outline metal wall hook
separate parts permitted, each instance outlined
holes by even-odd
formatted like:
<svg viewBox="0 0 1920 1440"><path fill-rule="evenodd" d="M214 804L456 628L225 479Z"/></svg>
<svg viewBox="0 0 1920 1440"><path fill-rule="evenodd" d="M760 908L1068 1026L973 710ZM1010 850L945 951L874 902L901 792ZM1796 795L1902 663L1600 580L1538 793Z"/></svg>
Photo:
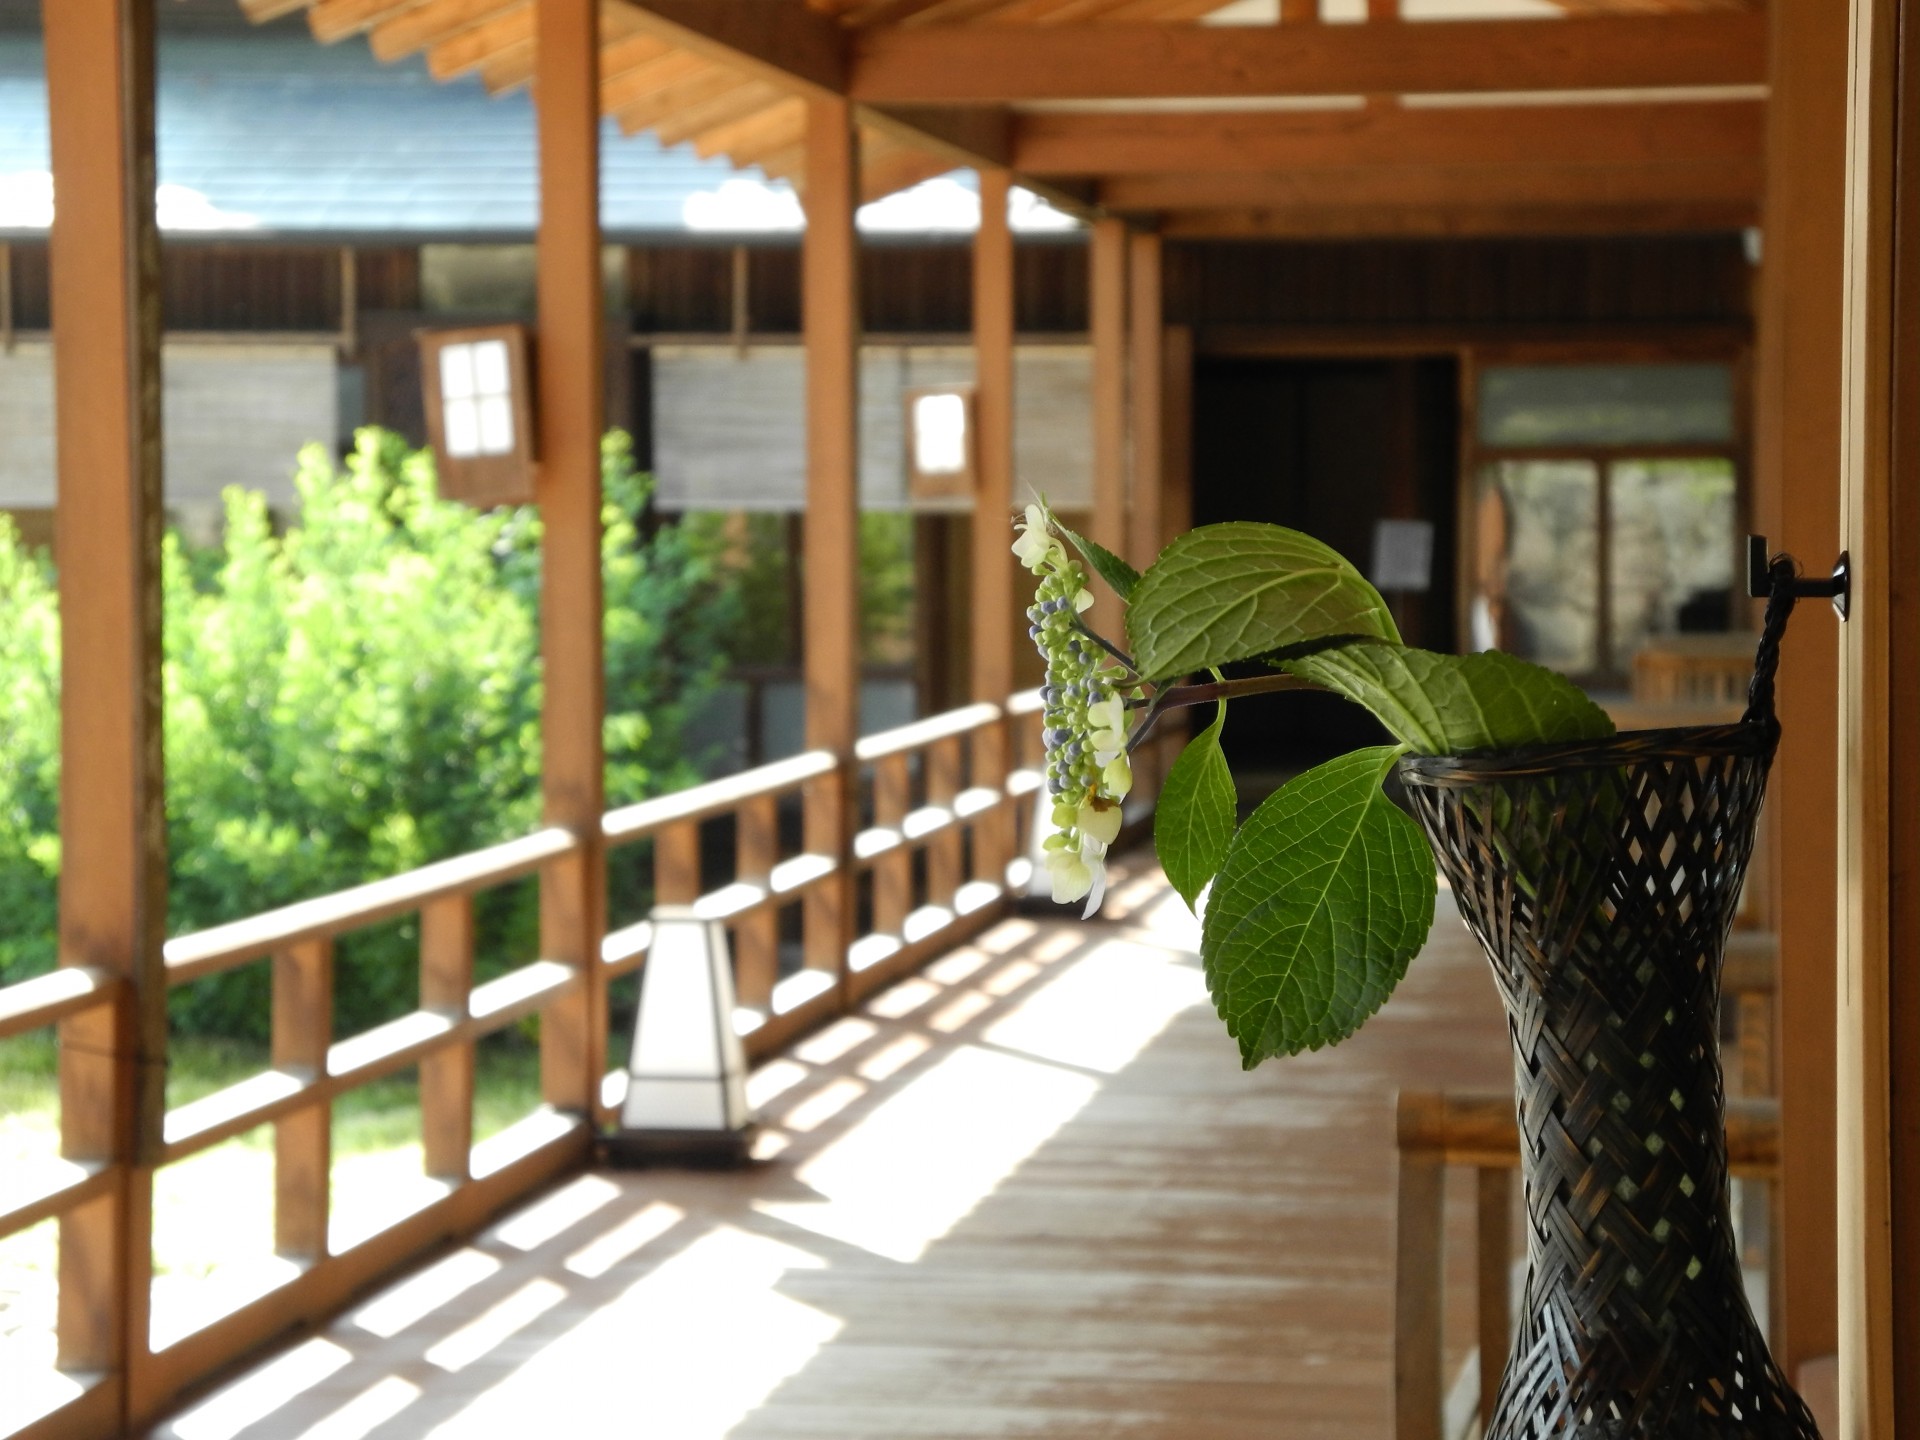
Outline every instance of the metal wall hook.
<svg viewBox="0 0 1920 1440"><path fill-rule="evenodd" d="M1849 553L1842 551L1829 576L1821 578L1798 577L1798 564L1791 592L1798 598L1829 598L1842 622L1849 617L1851 574ZM1771 592L1771 559L1766 537L1758 535L1748 535L1747 591L1754 598L1767 598Z"/></svg>

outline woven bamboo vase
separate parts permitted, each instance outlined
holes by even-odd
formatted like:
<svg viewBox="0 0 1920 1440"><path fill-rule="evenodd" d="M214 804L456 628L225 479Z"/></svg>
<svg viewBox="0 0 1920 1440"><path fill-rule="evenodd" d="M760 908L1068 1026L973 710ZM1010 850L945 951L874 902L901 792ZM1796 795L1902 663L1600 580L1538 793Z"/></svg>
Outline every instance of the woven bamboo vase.
<svg viewBox="0 0 1920 1440"><path fill-rule="evenodd" d="M1690 1437L1818 1437L1811 1417L1770 1356L1745 1297L1730 1217L1717 1015L1724 945L1747 865L1778 729L1772 714L1772 678L1791 597L1776 586L1746 719L1736 725L1644 732L1496 757L1408 757L1400 775L1468 925L1487 951L1508 1017L1514 1057L1530 1261L1519 1328L1486 1434L1489 1440L1686 1440Z"/></svg>

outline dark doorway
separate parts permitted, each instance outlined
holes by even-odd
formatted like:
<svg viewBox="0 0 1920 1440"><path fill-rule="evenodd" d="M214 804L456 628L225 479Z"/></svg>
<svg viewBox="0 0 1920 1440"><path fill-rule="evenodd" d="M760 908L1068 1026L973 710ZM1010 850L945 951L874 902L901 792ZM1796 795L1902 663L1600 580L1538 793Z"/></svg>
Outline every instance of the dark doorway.
<svg viewBox="0 0 1920 1440"><path fill-rule="evenodd" d="M1297 528L1335 547L1372 578L1376 525L1382 519L1423 520L1433 527L1429 585L1424 591L1387 592L1406 642L1442 652L1455 649L1453 602L1458 433L1458 370L1452 358L1398 358L1371 360L1203 359L1196 365L1194 395L1194 523L1255 520ZM1386 733L1364 711L1334 697L1315 694L1268 697L1237 703L1223 738L1237 775L1264 775L1274 783L1357 745L1387 742Z"/></svg>

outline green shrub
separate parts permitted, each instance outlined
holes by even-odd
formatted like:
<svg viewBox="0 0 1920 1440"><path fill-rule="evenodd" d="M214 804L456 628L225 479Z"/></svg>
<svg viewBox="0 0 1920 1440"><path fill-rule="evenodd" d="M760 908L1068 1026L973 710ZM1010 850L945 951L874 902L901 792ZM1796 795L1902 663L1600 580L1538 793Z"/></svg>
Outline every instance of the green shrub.
<svg viewBox="0 0 1920 1440"><path fill-rule="evenodd" d="M178 934L380 877L524 833L539 823L539 518L530 508L480 512L436 497L431 455L386 432L365 429L341 470L319 445L298 458L299 522L278 533L258 493L229 491L223 545L199 552L170 532L164 546L166 749L171 931ZM607 796L617 805L696 780L700 759L689 722L717 683L733 611L707 552L672 525L643 539L636 523L650 496L651 480L635 472L626 436L612 434L603 448ZM49 570L0 529L0 950L0 978L19 978L51 964L57 866L57 615ZM336 1028L349 1032L413 1007L416 994L416 936L410 920L347 938L340 946ZM183 1032L261 1038L267 1021L266 967L255 966L175 992L173 1022ZM538 922L530 882L482 897L478 914L482 973L531 956Z"/></svg>

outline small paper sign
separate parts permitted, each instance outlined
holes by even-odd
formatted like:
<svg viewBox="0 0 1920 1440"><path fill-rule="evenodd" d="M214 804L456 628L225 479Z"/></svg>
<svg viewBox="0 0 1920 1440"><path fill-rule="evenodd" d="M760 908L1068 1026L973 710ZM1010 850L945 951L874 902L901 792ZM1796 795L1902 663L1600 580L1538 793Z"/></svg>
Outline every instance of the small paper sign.
<svg viewBox="0 0 1920 1440"><path fill-rule="evenodd" d="M1376 522L1371 577L1376 587L1383 591L1426 591L1430 588L1434 529L1432 523L1424 520L1383 519Z"/></svg>

